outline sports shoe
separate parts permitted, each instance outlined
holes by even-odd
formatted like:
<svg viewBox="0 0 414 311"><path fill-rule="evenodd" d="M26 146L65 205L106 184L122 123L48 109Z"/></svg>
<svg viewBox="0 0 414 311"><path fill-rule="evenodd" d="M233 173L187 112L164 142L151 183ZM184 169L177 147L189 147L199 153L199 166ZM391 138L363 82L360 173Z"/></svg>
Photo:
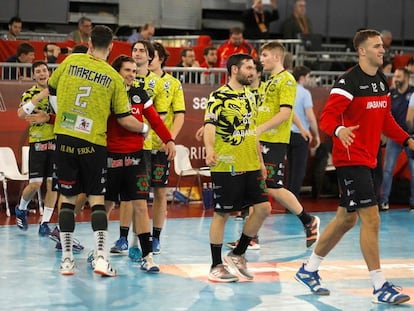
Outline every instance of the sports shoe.
<svg viewBox="0 0 414 311"><path fill-rule="evenodd" d="M375 290L374 288L373 294L374 296L372 302L376 303L389 304L400 304L410 300L410 298L408 295L401 293L401 288L396 286L389 282L385 282L381 289Z"/></svg>
<svg viewBox="0 0 414 311"><path fill-rule="evenodd" d="M300 283L307 287L313 294L318 295L329 295L330 291L327 289L321 286L321 282L320 281L321 279L318 273L318 271L312 272L306 271L304 267L305 263L304 265L303 263L301 267L295 275L295 279Z"/></svg>
<svg viewBox="0 0 414 311"><path fill-rule="evenodd" d="M315 216L312 216L312 220L309 224L305 225L306 241L306 247L308 248L310 247L318 240L319 236L319 231L320 221L319 217Z"/></svg>
<svg viewBox="0 0 414 311"><path fill-rule="evenodd" d="M102 256L99 256L98 258L94 260L95 263L94 272L103 276L113 277L116 276L116 271L111 265L109 261L104 259Z"/></svg>
<svg viewBox="0 0 414 311"><path fill-rule="evenodd" d="M154 262L152 253L149 253L148 255L143 258L141 265L141 270L145 271L149 273L156 273L160 272L160 269L158 265Z"/></svg>
<svg viewBox="0 0 414 311"><path fill-rule="evenodd" d="M51 239L57 243L61 242L60 241L60 231L58 227L59 226L55 226L55 228L50 232L49 237Z"/></svg>
<svg viewBox="0 0 414 311"><path fill-rule="evenodd" d="M128 257L132 260L130 261L137 262L141 262L142 260L142 253L141 249L137 246L131 246L133 247L129 248Z"/></svg>
<svg viewBox="0 0 414 311"><path fill-rule="evenodd" d="M208 279L213 282L229 283L230 282L236 282L240 279L235 275L231 274L223 264L220 264L216 266L211 268L209 274Z"/></svg>
<svg viewBox="0 0 414 311"><path fill-rule="evenodd" d="M24 231L26 231L28 228L27 214L27 210L20 210L18 206L18 205L15 207L16 223L18 227L18 228Z"/></svg>
<svg viewBox="0 0 414 311"><path fill-rule="evenodd" d="M90 266L94 269L96 265L95 256L96 258L96 252L93 250L92 250L88 253L87 262L89 265L90 263Z"/></svg>
<svg viewBox="0 0 414 311"><path fill-rule="evenodd" d="M71 260L70 258L66 258L62 261L61 262L60 269L60 273L63 275L72 275L74 274L74 270L75 266L74 260Z"/></svg>
<svg viewBox="0 0 414 311"><path fill-rule="evenodd" d="M158 238L153 237L152 240L153 254L156 255L160 254L160 242Z"/></svg>
<svg viewBox="0 0 414 311"><path fill-rule="evenodd" d="M77 239L73 239L73 245L72 247L73 253L78 253L82 252L84 248ZM62 251L62 246L60 241L58 242L57 242L55 247L56 249L56 251Z"/></svg>
<svg viewBox="0 0 414 311"><path fill-rule="evenodd" d="M50 236L51 232L51 231L48 225L48 222L44 222L40 224L38 234L41 236Z"/></svg>
<svg viewBox="0 0 414 311"><path fill-rule="evenodd" d="M232 272L243 278L247 279L248 280L253 280L254 276L248 271L246 264L246 260L244 256L245 255L236 255L231 251L225 256L224 257L225 262L227 263L230 270Z"/></svg>
<svg viewBox="0 0 414 311"><path fill-rule="evenodd" d="M260 250L260 246L258 238L254 238L256 239L252 239L249 244L247 249L250 250ZM226 243L226 246L231 249L237 248L236 247L239 241L237 240L233 242L230 242Z"/></svg>
<svg viewBox="0 0 414 311"><path fill-rule="evenodd" d="M115 243L115 244L110 250L111 253L121 254L125 254L128 250L128 242L126 238L126 237L121 236Z"/></svg>
<svg viewBox="0 0 414 311"><path fill-rule="evenodd" d="M387 203L381 203L377 206L379 207L379 211L388 211L389 209L389 204Z"/></svg>

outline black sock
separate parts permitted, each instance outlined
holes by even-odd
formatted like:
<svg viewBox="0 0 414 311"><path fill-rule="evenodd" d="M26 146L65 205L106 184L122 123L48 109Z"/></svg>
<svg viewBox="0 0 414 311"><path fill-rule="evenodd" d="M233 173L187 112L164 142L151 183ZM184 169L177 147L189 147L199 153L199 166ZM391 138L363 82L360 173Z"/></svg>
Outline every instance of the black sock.
<svg viewBox="0 0 414 311"><path fill-rule="evenodd" d="M163 228L159 228L153 227L153 233L152 235L153 237L158 239L159 240L160 240L160 236L162 229Z"/></svg>
<svg viewBox="0 0 414 311"><path fill-rule="evenodd" d="M310 214L306 213L307 212L303 209L301 213L296 216L301 220L301 221L304 226L305 226L311 222L312 220L312 216Z"/></svg>
<svg viewBox="0 0 414 311"><path fill-rule="evenodd" d="M245 253L249 244L252 239L253 238L249 237L243 233L242 233L239 241L236 247L233 251L233 254L237 255L241 255Z"/></svg>
<svg viewBox="0 0 414 311"><path fill-rule="evenodd" d="M128 241L129 227L125 227L121 226L120 229L120 236L123 237L125 237Z"/></svg>
<svg viewBox="0 0 414 311"><path fill-rule="evenodd" d="M212 268L217 266L218 265L223 263L222 260L221 251L222 253L222 244L210 244L212 259Z"/></svg>
<svg viewBox="0 0 414 311"><path fill-rule="evenodd" d="M143 258L147 256L151 251L152 253L152 238L150 232L146 232L144 233L138 234L138 239L139 239L142 250L142 256Z"/></svg>

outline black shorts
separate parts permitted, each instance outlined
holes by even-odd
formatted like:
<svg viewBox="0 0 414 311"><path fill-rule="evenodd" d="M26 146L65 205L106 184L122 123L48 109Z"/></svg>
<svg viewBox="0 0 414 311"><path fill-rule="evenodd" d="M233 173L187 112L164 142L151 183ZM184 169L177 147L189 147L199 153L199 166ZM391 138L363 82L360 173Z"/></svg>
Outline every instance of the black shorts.
<svg viewBox="0 0 414 311"><path fill-rule="evenodd" d="M346 208L348 212L353 212L360 208L368 207L377 205L376 195L374 190L373 175L373 170L365 166L348 166L344 167L338 167L336 168L340 197L339 205Z"/></svg>
<svg viewBox="0 0 414 311"><path fill-rule="evenodd" d="M48 141L30 143L29 154L29 180L34 181L41 181L45 178L51 178L53 175L53 170L54 158L56 146L56 140L50 140Z"/></svg>
<svg viewBox="0 0 414 311"><path fill-rule="evenodd" d="M105 199L111 201L115 202L137 200L143 199L144 200L148 200L149 196L149 183L146 165L143 155L143 150L137 152L128 154L108 153L107 189L106 190Z"/></svg>
<svg viewBox="0 0 414 311"><path fill-rule="evenodd" d="M80 193L86 193L86 195L104 195L106 187L107 156L106 147L94 144L81 139L65 135L57 135L56 144L56 153L55 157L57 181L59 192L66 196L74 196Z"/></svg>
<svg viewBox="0 0 414 311"><path fill-rule="evenodd" d="M212 180L214 185L213 189L214 195L214 211L222 213L227 213L241 210L249 206L269 201L265 183L260 170L257 171L251 171L232 175L232 173L224 172L211 172Z"/></svg>
<svg viewBox="0 0 414 311"><path fill-rule="evenodd" d="M167 160L167 156L165 152L159 151L153 151L151 154L151 186L154 187L167 187L168 183L169 172L170 166L170 161Z"/></svg>
<svg viewBox="0 0 414 311"><path fill-rule="evenodd" d="M260 141L263 159L267 170L266 187L272 189L284 188L284 181L285 165L287 148L287 144L283 143L272 143Z"/></svg>

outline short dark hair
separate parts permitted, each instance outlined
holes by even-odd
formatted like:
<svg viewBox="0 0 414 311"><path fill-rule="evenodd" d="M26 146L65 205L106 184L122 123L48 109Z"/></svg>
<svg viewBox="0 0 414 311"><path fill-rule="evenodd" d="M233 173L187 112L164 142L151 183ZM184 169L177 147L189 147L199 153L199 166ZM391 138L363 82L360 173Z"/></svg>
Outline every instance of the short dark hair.
<svg viewBox="0 0 414 311"><path fill-rule="evenodd" d="M204 56L208 55L211 50L217 50L216 48L212 46L207 46L209 47L204 48L203 53Z"/></svg>
<svg viewBox="0 0 414 311"><path fill-rule="evenodd" d="M412 57L409 59L408 60L406 65L408 66L409 65L414 65L414 57Z"/></svg>
<svg viewBox="0 0 414 311"><path fill-rule="evenodd" d="M298 81L301 76L305 76L309 74L311 71L311 69L309 67L305 66L295 66L292 71L292 73L296 81Z"/></svg>
<svg viewBox="0 0 414 311"><path fill-rule="evenodd" d="M22 23L22 19L18 16L15 16L13 17L9 20L8 25L12 25L14 23Z"/></svg>
<svg viewBox="0 0 414 311"><path fill-rule="evenodd" d="M46 43L43 47L43 52L47 52L48 50L48 46L51 45L58 45L54 42L50 42Z"/></svg>
<svg viewBox="0 0 414 311"><path fill-rule="evenodd" d="M243 34L243 29L240 27L237 26L235 27L230 28L229 32L230 36L233 34Z"/></svg>
<svg viewBox="0 0 414 311"><path fill-rule="evenodd" d="M363 43L369 38L380 36L381 38L381 33L376 30L368 29L364 30L362 30L357 32L354 37L353 40L353 44L355 51L358 51L359 46Z"/></svg>
<svg viewBox="0 0 414 311"><path fill-rule="evenodd" d="M157 42L152 43L152 44L154 48L158 53L158 57L160 58L161 62L161 67L164 67L170 54L167 50L162 44L158 42Z"/></svg>
<svg viewBox="0 0 414 311"><path fill-rule="evenodd" d="M81 44L76 44L78 45L73 46L72 51L72 53L87 53L88 49L89 48L85 45Z"/></svg>
<svg viewBox="0 0 414 311"><path fill-rule="evenodd" d="M113 32L108 26L102 25L97 25L92 29L91 38L91 42L93 47L98 48L108 48L111 43L113 39Z"/></svg>
<svg viewBox="0 0 414 311"><path fill-rule="evenodd" d="M43 65L45 65L47 69L49 69L47 63L44 61L38 60L40 61L35 61L32 65L32 71L34 74L35 69L40 66Z"/></svg>
<svg viewBox="0 0 414 311"><path fill-rule="evenodd" d="M133 43L131 47L131 51L133 50L135 45L139 43L140 43L143 45L147 52L149 57L149 64L151 63L154 57L154 48L150 41L146 40L138 40Z"/></svg>
<svg viewBox="0 0 414 311"><path fill-rule="evenodd" d="M399 67L397 68L396 68L394 72L396 72L398 69L398 71L402 71L404 75L404 76L409 77L410 77L410 73L411 74L409 70L405 67Z"/></svg>
<svg viewBox="0 0 414 311"><path fill-rule="evenodd" d="M135 63L134 59L132 57L125 55L121 55L114 59L111 65L117 72L120 72L120 70L122 67L123 63L128 62Z"/></svg>
<svg viewBox="0 0 414 311"><path fill-rule="evenodd" d="M231 74L231 70L232 66L237 66L239 69L241 66L243 61L246 60L254 60L254 59L251 55L247 54L240 53L238 54L234 54L230 56L227 62L227 71L230 76Z"/></svg>
<svg viewBox="0 0 414 311"><path fill-rule="evenodd" d="M89 21L87 22L91 22L93 21L89 18L85 16L82 16L78 21L78 25L81 25L85 23L83 22Z"/></svg>
<svg viewBox="0 0 414 311"><path fill-rule="evenodd" d="M27 42L23 42L17 46L17 50L16 55L19 56L23 54L27 54L33 52L35 52L35 50L34 46Z"/></svg>
<svg viewBox="0 0 414 311"><path fill-rule="evenodd" d="M259 60L255 59L254 58L254 62L257 72L258 72L262 73L264 68L263 67L263 66Z"/></svg>
<svg viewBox="0 0 414 311"><path fill-rule="evenodd" d="M187 51L193 51L193 49L191 48L186 47L184 48L180 51L180 57L185 57L187 55Z"/></svg>

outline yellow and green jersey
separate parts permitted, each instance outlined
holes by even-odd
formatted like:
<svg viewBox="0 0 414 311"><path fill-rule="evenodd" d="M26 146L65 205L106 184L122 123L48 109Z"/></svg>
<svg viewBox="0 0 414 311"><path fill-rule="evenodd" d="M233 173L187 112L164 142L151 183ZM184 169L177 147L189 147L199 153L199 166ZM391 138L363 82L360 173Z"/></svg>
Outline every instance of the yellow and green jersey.
<svg viewBox="0 0 414 311"><path fill-rule="evenodd" d="M156 109L158 105L165 106L167 101L166 95L163 90L163 84L160 77L154 73L148 70L148 72L146 76L137 75L135 80L139 87L143 88L147 93L152 100ZM152 150L152 136L156 135L151 129L144 142L143 150ZM149 125L148 121L144 117L144 121Z"/></svg>
<svg viewBox="0 0 414 311"><path fill-rule="evenodd" d="M260 169L260 160L257 147L256 126L257 128L257 106L254 94L246 87L241 90L233 90L227 85L223 85L215 91L210 94L208 101L204 119L204 124L211 123L216 126L215 135L214 149L218 156L218 161L217 165L211 168L211 172L226 172L235 173L248 171L252 171Z"/></svg>
<svg viewBox="0 0 414 311"><path fill-rule="evenodd" d="M39 124L30 125L29 130L29 143L36 142L46 141L50 140L55 139L54 128L54 124L43 123ZM21 100L20 107L32 100L33 97L41 92L43 90L40 86L35 85L28 90L22 94ZM41 110L47 113L54 113L52 106L50 104L48 96L44 97L36 106L36 110Z"/></svg>
<svg viewBox="0 0 414 311"><path fill-rule="evenodd" d="M175 113L185 113L185 103L184 94L181 82L168 73L164 73L161 77L161 79L166 100L165 101L155 102L155 107L157 111L160 115L164 122L167 128L171 131L173 125ZM152 135L152 149L156 150L160 149L163 143L159 137L154 133Z"/></svg>
<svg viewBox="0 0 414 311"><path fill-rule="evenodd" d="M260 106L264 99L265 92L265 88L267 84L264 82L260 82L259 86L254 88L251 87L250 89L251 91L254 95L256 99L257 105Z"/></svg>
<svg viewBox="0 0 414 311"><path fill-rule="evenodd" d="M277 74L273 74L266 83L265 88L265 93L263 102L259 105L258 122L259 125L264 123L273 117L279 112L281 107L291 107L291 113L289 118L278 126L270 129L260 135L259 139L262 141L274 143L289 143L290 139L291 126L293 117L293 106L295 101L296 91L296 82L293 76L287 71L285 70Z"/></svg>
<svg viewBox="0 0 414 311"><path fill-rule="evenodd" d="M112 110L117 115L121 116L130 114L130 106L123 78L105 61L94 57L88 54L72 54L67 57L57 68L53 73L48 82L49 86L56 91L58 109L55 122L55 133L67 135L85 140L98 145L106 146L107 120Z"/></svg>

